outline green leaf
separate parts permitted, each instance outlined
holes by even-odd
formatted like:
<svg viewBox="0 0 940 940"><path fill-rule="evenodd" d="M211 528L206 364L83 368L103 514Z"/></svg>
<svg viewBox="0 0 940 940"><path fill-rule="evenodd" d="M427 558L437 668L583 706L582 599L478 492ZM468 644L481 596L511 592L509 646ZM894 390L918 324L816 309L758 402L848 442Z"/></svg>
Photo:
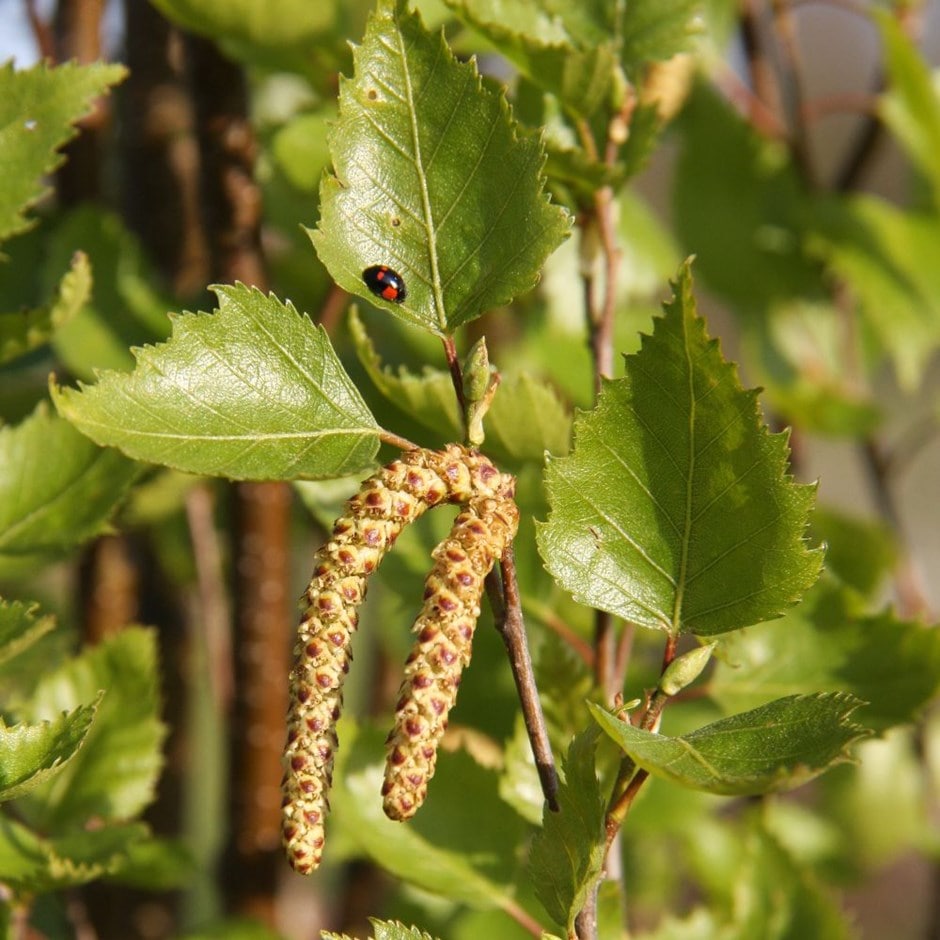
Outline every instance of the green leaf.
<svg viewBox="0 0 940 940"><path fill-rule="evenodd" d="M570 447L572 417L570 411L551 386L524 372L505 379L500 385L485 419L486 438L485 449L497 459L517 464L526 461L541 461L547 452L553 455L565 455Z"/></svg>
<svg viewBox="0 0 940 940"><path fill-rule="evenodd" d="M89 538L107 530L107 521L137 475L139 468L120 454L101 450L62 419L50 414L42 404L32 416L19 425L0 429L0 564L31 556L64 553Z"/></svg>
<svg viewBox="0 0 940 940"><path fill-rule="evenodd" d="M511 62L533 82L556 96L564 107L581 116L590 116L606 101L618 63L616 42L610 30L610 13L593 4L573 5L544 0L534 3L529 0L446 0L448 6L487 38ZM598 22L585 23L596 17Z"/></svg>
<svg viewBox="0 0 940 940"><path fill-rule="evenodd" d="M415 927L406 927L403 923L392 921L383 921L373 918L369 918L374 930L374 940L433 940L430 934L422 931ZM347 934L340 934L324 931L320 935L325 940L352 940Z"/></svg>
<svg viewBox="0 0 940 940"><path fill-rule="evenodd" d="M902 210L874 197L860 196L830 204L819 215L820 227L812 241L812 248L832 269L841 281L851 286L864 323L895 366L901 384L910 390L918 385L931 358L940 345L940 270L935 262L940 250L940 217L937 213Z"/></svg>
<svg viewBox="0 0 940 940"><path fill-rule="evenodd" d="M527 821L534 825L541 825L545 801L532 753L531 746L522 716L518 715L514 723L512 736L505 742L503 753L503 767L499 782L499 794L502 800L512 807Z"/></svg>
<svg viewBox="0 0 940 940"><path fill-rule="evenodd" d="M216 921L197 930L183 935L179 940L285 940L284 935L261 923L256 920L248 918L231 918L220 921Z"/></svg>
<svg viewBox="0 0 940 940"><path fill-rule="evenodd" d="M250 44L276 47L307 43L333 24L335 17L334 4L328 2L311 4L305 0L270 0L263 9L251 0L154 0L154 5L167 17L189 30L213 38L238 39Z"/></svg>
<svg viewBox="0 0 940 940"><path fill-rule="evenodd" d="M338 476L369 465L377 452L379 429L336 356L325 333L292 307L256 290L239 285L214 287L220 306L215 314L184 314L175 318L172 338L165 344L136 351L137 366L133 374L103 373L96 385L77 390L53 388L53 397L61 413L99 444L117 447L135 458L192 472L242 479L284 479Z"/></svg>
<svg viewBox="0 0 940 940"><path fill-rule="evenodd" d="M262 7L252 0L155 0L154 5L170 20L219 44L228 57L260 66L270 73L301 72L324 96L335 94L335 73L348 64L349 56L347 36L359 34L371 5L370 0L330 0L312 3L307 0L267 0Z"/></svg>
<svg viewBox="0 0 940 940"><path fill-rule="evenodd" d="M888 91L882 96L879 106L880 115L930 186L935 207L940 208L940 169L936 157L940 149L940 100L935 81L928 64L896 19L886 12L875 11L885 49L885 62L888 79Z"/></svg>
<svg viewBox="0 0 940 940"><path fill-rule="evenodd" d="M410 323L445 336L490 308L504 304L535 285L540 265L568 233L567 213L550 203L542 190L543 149L536 138L524 135L513 122L504 97L484 87L473 63L458 63L441 36L428 34L417 15L406 11L400 0L382 0L369 22L363 44L354 52L355 76L341 83L339 119L331 137L334 170L321 183L321 220L312 237L321 259L341 288L376 303ZM361 279L364 268L386 263L403 277L409 294L401 305L373 298Z"/></svg>
<svg viewBox="0 0 940 940"><path fill-rule="evenodd" d="M330 125L336 118L335 111L325 107L314 112L296 115L278 129L272 141L272 154L292 186L304 192L316 193L322 172L329 164L328 130Z"/></svg>
<svg viewBox="0 0 940 940"><path fill-rule="evenodd" d="M858 324L832 303L794 301L776 303L767 313L767 317L747 331L743 356L756 370L767 390L766 394L774 409L803 431L857 438L873 433L882 418L869 390L861 387L858 357L851 353L857 344Z"/></svg>
<svg viewBox="0 0 940 940"><path fill-rule="evenodd" d="M642 66L654 61L663 61L681 52L690 51L695 39L703 30L701 19L702 0L657 0L657 2L639 2L627 3L623 14L622 33L623 38L621 57L628 74L635 76Z"/></svg>
<svg viewBox="0 0 940 940"><path fill-rule="evenodd" d="M709 693L728 711L751 707L778 696L819 690L848 692L867 703L855 718L878 731L913 720L934 698L940 688L940 633L919 623L903 622L887 611L874 615L861 614L848 591L824 581L780 623L759 625L725 640L721 661L710 682Z"/></svg>
<svg viewBox="0 0 940 940"><path fill-rule="evenodd" d="M15 892L24 887L35 889L49 864L50 851L48 846L35 832L3 813L0 817L0 880Z"/></svg>
<svg viewBox="0 0 940 940"><path fill-rule="evenodd" d="M523 372L503 380L496 393L484 422L486 434L485 449L494 459L515 464L527 461L541 461L546 453L565 454L570 446L571 414L552 387ZM358 315L353 312L349 321L355 347L361 363L380 392L412 418L450 440L460 439L463 433L462 422L450 373L426 367L418 376L401 367L395 372L384 366Z"/></svg>
<svg viewBox="0 0 940 940"><path fill-rule="evenodd" d="M823 506L814 511L811 527L812 540L826 544L826 570L866 597L874 597L896 561L898 554L895 533L885 524L875 520L858 518Z"/></svg>
<svg viewBox="0 0 940 940"><path fill-rule="evenodd" d="M781 615L816 580L822 563L821 550L808 550L803 540L815 488L793 483L788 476L786 434L770 434L760 422L755 393L741 390L734 366L723 360L716 342L706 337L704 321L696 316L688 265L680 273L675 296L636 355L627 357L625 378L606 382L594 411L579 416L575 424L576 442L571 456L550 460L546 480L552 510L547 522L538 526L539 549L549 571L577 600L608 611L640 625L669 632L713 635Z"/></svg>
<svg viewBox="0 0 940 940"><path fill-rule="evenodd" d="M575 737L569 747L563 766L565 780L558 792L559 812L553 812L546 807L543 816L543 827L533 842L530 858L530 868L537 896L555 922L566 926L569 936L573 936L574 921L601 873L605 857L605 803L596 777L594 753L597 743L596 729L590 728Z"/></svg>
<svg viewBox="0 0 940 940"><path fill-rule="evenodd" d="M747 850L735 883L733 920L734 927L728 938L760 938L764 940L803 940L811 937L815 940L847 940L854 936L838 907L826 894L803 862L792 857L774 837L755 823L748 837Z"/></svg>
<svg viewBox="0 0 940 940"><path fill-rule="evenodd" d="M640 768L690 789L725 795L754 795L795 788L847 758L846 747L870 733L849 721L849 716L864 703L846 692L784 697L754 710L716 721L688 734L674 737L644 731L616 718L597 705L588 704L597 723Z"/></svg>
<svg viewBox="0 0 940 940"><path fill-rule="evenodd" d="M425 367L419 376L400 366L396 372L384 364L357 312L352 310L349 317L349 328L359 360L377 389L400 409L425 426L441 434L448 440L459 440L463 434L461 413L456 397L452 378L448 372Z"/></svg>
<svg viewBox="0 0 940 940"><path fill-rule="evenodd" d="M38 605L15 601L10 602L0 599L0 664L6 663L30 647L54 628L55 621L52 616L36 616Z"/></svg>
<svg viewBox="0 0 940 940"><path fill-rule="evenodd" d="M350 729L345 724L341 732L347 764L339 769L333 783L331 823L342 828L342 836L354 841L356 849L379 864L382 868L422 890L482 909L514 907L515 903L509 881L512 863L512 846L520 835L519 819L496 797L496 775L481 768L462 755L441 754L426 804L414 821L405 826L387 819L381 808L382 765L373 761L383 753L381 736L360 734L347 750ZM492 812L487 816L480 811L484 804ZM442 796L445 785L449 799Z"/></svg>
<svg viewBox="0 0 940 940"><path fill-rule="evenodd" d="M70 270L63 277L58 286L55 298L45 305L37 308L20 312L0 314L0 363L8 361L47 343L55 333L73 318L90 299L92 284L92 273L86 254L77 251L72 259Z"/></svg>
<svg viewBox="0 0 940 940"><path fill-rule="evenodd" d="M112 876L112 880L121 884L151 891L167 891L190 887L196 871L196 862L192 850L181 839L149 838L135 844L130 848L126 862L118 873Z"/></svg>
<svg viewBox="0 0 940 940"><path fill-rule="evenodd" d="M682 148L677 169L674 212L677 231L685 246L696 253L698 271L708 284L746 314L762 311L775 299L799 297L805 300L823 296L819 265L808 256L804 247L805 230L812 217L810 198L790 161L785 144L762 137L716 93L700 85L692 93L679 124L682 130ZM636 4L640 8L656 4Z"/></svg>
<svg viewBox="0 0 940 940"><path fill-rule="evenodd" d="M160 281L147 261L137 237L126 228L120 217L90 203L70 211L59 223L45 247L44 279L52 279L78 248L90 257L95 276L94 295L77 315L55 333L53 344L56 354L74 376L87 381L93 380L99 369L130 370L133 366L132 346L165 340L170 331L166 312L172 302L154 287Z"/></svg>
<svg viewBox="0 0 940 940"><path fill-rule="evenodd" d="M139 824L122 825L93 828L65 837L46 840L20 823L5 815L0 817L0 880L17 894L27 896L83 884L119 870L124 863L132 847L147 835L147 828Z"/></svg>
<svg viewBox="0 0 940 940"><path fill-rule="evenodd" d="M107 691L98 708L97 719L81 751L53 781L28 797L29 815L47 829L82 826L89 820L123 820L137 815L151 801L162 764L161 746L166 732L158 717L160 708L157 689L157 649L154 631L129 627L112 638L88 650L42 678L26 711L29 719L47 719L95 697L100 688Z"/></svg>
<svg viewBox="0 0 940 940"><path fill-rule="evenodd" d="M123 66L98 63L86 66L70 63L54 68L42 63L26 71L15 72L11 61L0 67L0 164L5 168L0 186L0 243L32 225L24 214L48 192L45 180L63 161L57 151L76 134L74 125L91 110L93 100L127 75Z"/></svg>
<svg viewBox="0 0 940 940"><path fill-rule="evenodd" d="M82 830L50 841L52 850L50 870L52 885L57 888L87 883L104 875L117 873L124 865L132 848L148 835L149 829L144 824L117 824L95 829Z"/></svg>
<svg viewBox="0 0 940 940"><path fill-rule="evenodd" d="M0 801L7 801L21 796L61 771L82 745L92 724L98 704L81 706L52 720L34 724L19 724L12 727L0 726Z"/></svg>

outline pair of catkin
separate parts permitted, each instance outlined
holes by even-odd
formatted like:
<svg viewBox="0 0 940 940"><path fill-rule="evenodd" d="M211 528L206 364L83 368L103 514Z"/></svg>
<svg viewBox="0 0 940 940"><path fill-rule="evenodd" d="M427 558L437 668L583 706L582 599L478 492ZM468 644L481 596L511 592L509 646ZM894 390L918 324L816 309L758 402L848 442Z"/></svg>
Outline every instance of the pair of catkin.
<svg viewBox="0 0 940 940"><path fill-rule="evenodd" d="M374 474L346 504L345 513L334 524L330 540L317 552L313 575L305 595L307 605L298 628L289 688L288 736L284 759L282 837L291 866L300 873L310 873L320 864L335 751L338 745L336 726L342 704L342 687L350 662L350 644L369 578L404 527L436 504L449 503L463 506L448 537L433 551L434 564L425 582L424 604L414 626L418 640L407 661L392 731L388 737L386 770L383 791L385 813L392 819L406 820L421 806L435 768L437 747L456 699L461 673L468 663L485 578L515 534L518 525L513 476L501 473L486 457L465 447L450 444L444 451L413 450Z"/></svg>

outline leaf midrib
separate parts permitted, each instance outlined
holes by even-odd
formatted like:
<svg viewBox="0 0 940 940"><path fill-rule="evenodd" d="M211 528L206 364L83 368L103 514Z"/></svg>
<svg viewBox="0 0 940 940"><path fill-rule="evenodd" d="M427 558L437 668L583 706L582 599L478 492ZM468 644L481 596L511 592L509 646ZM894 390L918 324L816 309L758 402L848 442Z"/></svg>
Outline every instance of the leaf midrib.
<svg viewBox="0 0 940 940"><path fill-rule="evenodd" d="M689 347L686 318L682 316L682 332L683 352L686 364L688 403L689 410L688 425L688 461L686 471L685 517L681 542L681 553L672 620L672 632L675 637L680 632L682 618L681 614L684 597L689 558L691 531L693 523L693 481L695 470L695 438L696 406L694 372L694 366Z"/></svg>
<svg viewBox="0 0 940 940"><path fill-rule="evenodd" d="M444 305L440 272L438 266L437 233L433 218L420 142L414 93L405 47L403 31L399 29L396 33L402 65L402 72L405 88L406 101L411 127L414 156L413 156L422 204L424 223L428 241L428 253L431 272L431 285L434 296L435 312L438 327L442 334L447 334L447 322Z"/></svg>

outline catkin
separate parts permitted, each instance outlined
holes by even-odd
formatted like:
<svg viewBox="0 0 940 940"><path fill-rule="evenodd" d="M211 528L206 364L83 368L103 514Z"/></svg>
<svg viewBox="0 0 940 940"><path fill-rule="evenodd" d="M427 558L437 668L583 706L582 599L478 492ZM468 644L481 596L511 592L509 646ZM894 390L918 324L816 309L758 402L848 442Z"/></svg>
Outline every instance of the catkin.
<svg viewBox="0 0 940 940"><path fill-rule="evenodd" d="M513 478L502 474L483 456L456 444L441 451L413 450L374 474L347 503L344 514L334 524L330 539L316 554L313 576L304 597L306 604L298 629L289 684L288 734L283 763L282 837L290 864L300 873L310 873L320 864L334 759L338 743L335 729L342 705L342 686L349 667L351 638L358 625L358 608L366 595L366 583L402 530L427 509L442 502L474 505L483 500L511 501Z"/></svg>
<svg viewBox="0 0 940 940"><path fill-rule="evenodd" d="M479 615L484 579L515 534L518 524L518 512L510 490L496 498L475 498L457 518L450 534L433 552L434 565L426 581L424 606L413 627L418 639L408 659L396 711L394 727L387 740L387 761L383 787L384 811L389 818L400 821L411 817L426 799L428 782L434 773L439 742L447 727L449 712L455 703L462 673L470 661L472 639Z"/></svg>

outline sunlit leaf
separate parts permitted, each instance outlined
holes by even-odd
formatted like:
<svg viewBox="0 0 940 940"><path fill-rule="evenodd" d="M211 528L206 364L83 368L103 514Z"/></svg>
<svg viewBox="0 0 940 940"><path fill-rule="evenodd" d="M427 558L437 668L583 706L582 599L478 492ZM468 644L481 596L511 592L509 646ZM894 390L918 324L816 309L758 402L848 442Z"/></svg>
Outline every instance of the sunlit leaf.
<svg viewBox="0 0 940 940"><path fill-rule="evenodd" d="M473 63L458 63L441 37L428 34L417 15L406 11L401 0L381 0L355 53L355 75L341 84L339 117L331 138L334 172L325 176L321 188L321 220L312 236L321 259L341 287L380 305L413 324L443 335L535 285L541 264L568 232L568 214L550 203L542 190L543 151L538 140L525 135L512 121L504 97L484 87ZM403 304L374 299L362 280L363 270L384 263L402 275L408 292Z"/></svg>
<svg viewBox="0 0 940 940"><path fill-rule="evenodd" d="M147 827L140 824L115 825L96 828L56 838L46 839L4 814L0 819L0 880L16 893L27 896L83 884L120 870L133 846L147 836Z"/></svg>
<svg viewBox="0 0 940 940"><path fill-rule="evenodd" d="M828 204L826 212L818 215L820 226L811 243L814 250L850 288L862 315L862 321L877 341L878 353L890 357L902 384L909 388L917 387L932 356L940 346L940 270L934 261L940 252L940 213L901 209L875 197L862 195Z"/></svg>
<svg viewBox="0 0 940 940"><path fill-rule="evenodd" d="M688 788L723 795L754 795L797 787L847 758L847 747L870 732L848 720L863 702L843 692L781 698L756 709L714 722L683 736L671 737L642 730L594 705L589 706L597 723L642 769Z"/></svg>
<svg viewBox="0 0 940 940"><path fill-rule="evenodd" d="M550 0L447 0L449 6L479 31L530 80L556 96L565 108L584 116L592 115L608 96L618 61L612 11L597 4L559 4Z"/></svg>
<svg viewBox="0 0 940 940"><path fill-rule="evenodd" d="M137 350L137 367L133 373L104 372L95 386L54 390L54 398L61 413L99 444L116 447L135 458L193 472L243 479L315 478L341 475L369 465L378 449L378 427L341 365L323 329L315 327L292 307L255 290L240 285L215 288L221 306L215 314L183 314L174 319L174 334L166 344Z"/></svg>
<svg viewBox="0 0 940 940"><path fill-rule="evenodd" d="M38 605L15 601L10 602L0 599L0 664L7 662L31 646L54 628L55 622L53 616L37 616Z"/></svg>
<svg viewBox="0 0 940 940"><path fill-rule="evenodd" d="M875 11L885 49L885 62L889 86L879 103L879 111L882 118L903 147L931 188L935 207L940 208L940 169L936 156L940 149L940 98L934 77L928 64L896 18L885 11Z"/></svg>
<svg viewBox="0 0 940 940"><path fill-rule="evenodd" d="M416 927L408 927L399 922L389 921L381 921L377 919L369 918L373 928L373 940L433 940L432 936ZM348 935L329 932L323 932L321 936L325 940L353 940Z"/></svg>
<svg viewBox="0 0 940 940"><path fill-rule="evenodd" d="M542 829L533 842L530 859L530 867L537 896L555 922L567 927L569 936L573 936L574 920L582 909L603 868L605 857L605 804L595 772L594 752L597 744L597 734L592 728L576 737L570 746L563 767L565 779L558 792L559 812L544 809Z"/></svg>
<svg viewBox="0 0 940 940"><path fill-rule="evenodd" d="M830 898L802 860L792 857L778 841L758 824L753 824L748 837L746 852L739 875L735 882L733 927L727 936L738 938L759 937L763 940L794 940L811 937L815 940L849 940L854 936L837 904Z"/></svg>
<svg viewBox="0 0 940 940"><path fill-rule="evenodd" d="M21 425L0 428L0 562L33 556L59 554L106 530L107 522L139 471L139 467L117 452L102 450L64 421L42 406Z"/></svg>
<svg viewBox="0 0 940 940"><path fill-rule="evenodd" d="M914 720L940 691L940 632L922 624L902 621L888 611L873 615L860 612L845 589L824 581L780 622L761 624L728 638L722 645L722 657L709 685L709 692L728 711L750 708L779 696L824 691L847 691L866 703L854 717L862 724L880 730Z"/></svg>
<svg viewBox="0 0 940 940"><path fill-rule="evenodd" d="M82 702L92 701L101 689L105 690L94 725L82 749L57 778L28 797L29 816L46 828L83 826L88 820L125 820L138 814L152 799L163 760L161 750L166 730L159 719L156 639L153 631L129 627L112 638L90 649L41 678L26 712L31 720L47 719Z"/></svg>
<svg viewBox="0 0 940 940"><path fill-rule="evenodd" d="M750 315L765 310L773 300L797 297L813 299L823 296L820 266L805 252L805 231L812 218L810 200L782 142L763 137L716 93L700 85L693 93L678 125L682 131L682 146L676 176L674 216L678 235L688 252L695 252L698 272L705 282L733 304L738 312Z"/></svg>
<svg viewBox="0 0 940 940"><path fill-rule="evenodd" d="M10 727L0 726L0 802L14 799L23 795L61 771L82 745L93 721L98 703L78 707L49 721L32 724L21 723Z"/></svg>
<svg viewBox="0 0 940 940"><path fill-rule="evenodd" d="M0 186L0 243L31 225L24 213L47 193L46 179L62 161L58 150L76 134L75 124L88 113L95 98L123 79L126 73L124 66L99 63L85 66L69 63L53 68L43 62L26 71L15 72L12 61L0 66L0 166L4 167Z"/></svg>
<svg viewBox="0 0 940 940"><path fill-rule="evenodd" d="M666 60L679 53L690 49L696 36L702 33L701 13L703 5L702 0L657 0L657 2L644 2L626 3L621 27L623 35L622 59L629 73L634 74L642 66L650 62Z"/></svg>
<svg viewBox="0 0 940 940"><path fill-rule="evenodd" d="M549 461L547 484L552 512L538 532L541 555L556 580L578 600L649 628L712 635L778 616L816 580L822 562L821 551L808 549L803 539L814 494L812 486L795 484L788 476L786 435L772 434L761 424L755 393L742 390L734 366L723 360L716 342L707 338L703 321L696 316L688 267L681 271L674 298L637 355L626 357L627 376L605 383L595 410L580 416L575 423L576 443L570 456Z"/></svg>
<svg viewBox="0 0 940 940"><path fill-rule="evenodd" d="M0 363L15 358L49 341L58 330L71 320L88 301L92 287L92 273L86 255L78 251L73 257L70 269L63 277L57 288L56 295L48 304L34 309L0 314Z"/></svg>
<svg viewBox="0 0 940 940"><path fill-rule="evenodd" d="M82 309L56 332L52 342L57 356L76 378L92 381L100 369L130 370L135 362L129 347L165 340L171 327L165 312L172 306L169 297L158 289L159 279L149 263L138 239L118 215L93 204L84 204L69 212L61 219L45 245L44 280L48 280L61 269L78 248L89 257L94 274L94 291Z"/></svg>

